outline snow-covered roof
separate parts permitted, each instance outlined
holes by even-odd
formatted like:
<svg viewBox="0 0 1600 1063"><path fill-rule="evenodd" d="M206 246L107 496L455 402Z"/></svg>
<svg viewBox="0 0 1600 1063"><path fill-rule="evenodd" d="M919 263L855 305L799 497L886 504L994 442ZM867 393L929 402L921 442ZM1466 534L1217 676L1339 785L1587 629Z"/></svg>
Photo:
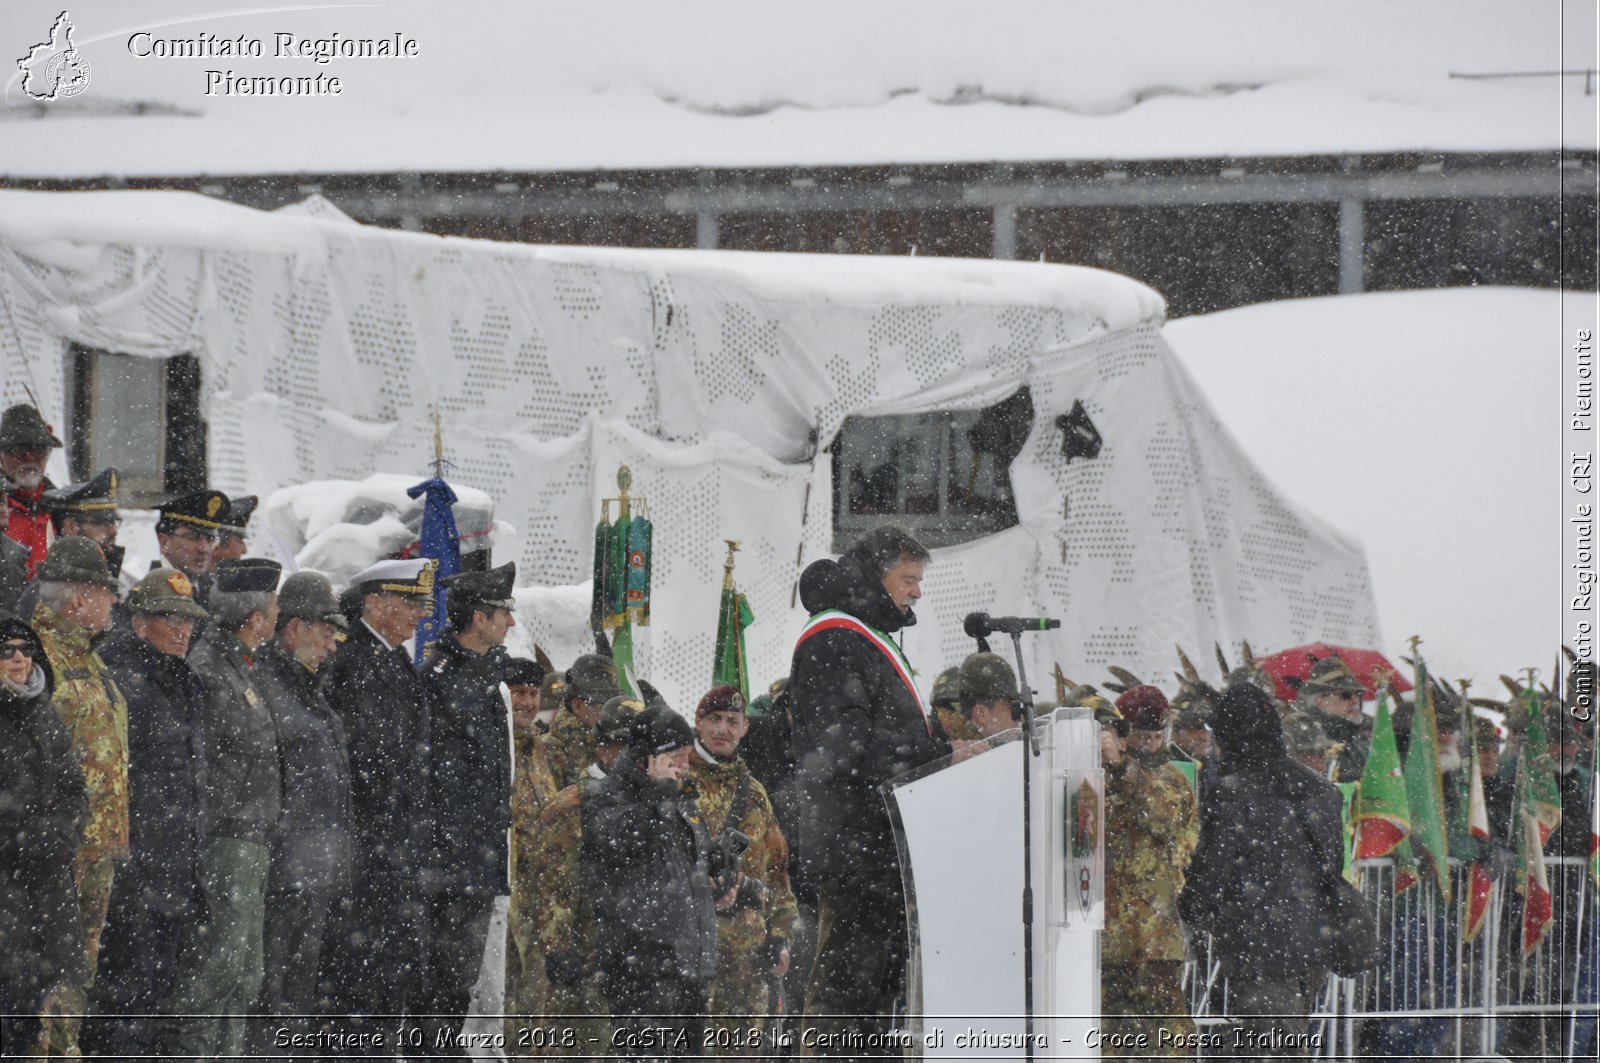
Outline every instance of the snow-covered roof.
<svg viewBox="0 0 1600 1063"><path fill-rule="evenodd" d="M1571 637L1563 630L1561 382L1564 333L1595 325L1595 296L1512 289L1455 289L1286 301L1176 320L1164 330L1176 352L1251 459L1284 495L1363 541L1389 655L1396 661L1410 635L1421 635L1431 667L1446 678L1467 677L1492 698L1500 688L1494 676L1532 666L1547 670L1560 642ZM1285 649L1255 639L1256 649Z"/></svg>
<svg viewBox="0 0 1600 1063"><path fill-rule="evenodd" d="M0 175L16 178L213 174L530 171L1260 156L1407 151L1478 152L1596 148L1597 99L1581 72L1595 68L1595 6L1576 0L1351 1L1335 5L1286 5L1277 0L1098 0L973 3L933 0L754 5L729 1L485 2L442 5L400 3L206 14L130 2L75 11L75 44L93 73L88 89L68 101L30 102L13 72L0 111ZM296 38L416 41L410 58L273 58L279 32ZM340 94L289 98L207 94L209 69L239 77L338 77ZM260 40L263 56L139 57L158 40L201 37ZM48 34L59 8L25 7L8 12L6 56L21 56Z"/></svg>

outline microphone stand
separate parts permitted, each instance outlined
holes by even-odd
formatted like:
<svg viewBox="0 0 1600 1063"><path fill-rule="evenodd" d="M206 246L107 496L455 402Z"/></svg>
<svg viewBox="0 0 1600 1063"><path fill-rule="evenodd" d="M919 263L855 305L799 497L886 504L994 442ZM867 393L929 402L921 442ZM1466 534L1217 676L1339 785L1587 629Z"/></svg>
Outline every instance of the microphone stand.
<svg viewBox="0 0 1600 1063"><path fill-rule="evenodd" d="M1031 760L1040 754L1035 725L1033 695L1027 679L1021 648L1020 632L1012 632L1020 696L1015 704L1021 710L1025 747L1023 753L1024 880L1022 898L1024 941L1024 1009L1025 1059L1031 1062L1034 1057L1033 1026L1034 1022L1033 945L1034 903L1032 884L1031 788Z"/></svg>

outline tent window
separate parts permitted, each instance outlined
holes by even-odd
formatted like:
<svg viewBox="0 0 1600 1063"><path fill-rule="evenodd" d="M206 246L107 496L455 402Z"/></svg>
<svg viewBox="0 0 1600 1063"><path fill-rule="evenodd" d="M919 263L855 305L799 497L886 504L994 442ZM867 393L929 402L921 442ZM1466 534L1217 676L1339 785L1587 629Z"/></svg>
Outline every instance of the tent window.
<svg viewBox="0 0 1600 1063"><path fill-rule="evenodd" d="M69 460L74 481L83 481L109 465L120 469L119 490L124 506L147 507L164 499L204 488L206 477L206 427L199 410L200 386L199 360L190 355L159 359L113 353L75 346L69 351L70 411Z"/></svg>
<svg viewBox="0 0 1600 1063"><path fill-rule="evenodd" d="M834 549L840 552L872 528L887 523L899 523L929 547L951 546L986 536L1018 524L1009 468L1031 430L1034 409L1026 387L987 409L846 418L833 445L834 501Z"/></svg>

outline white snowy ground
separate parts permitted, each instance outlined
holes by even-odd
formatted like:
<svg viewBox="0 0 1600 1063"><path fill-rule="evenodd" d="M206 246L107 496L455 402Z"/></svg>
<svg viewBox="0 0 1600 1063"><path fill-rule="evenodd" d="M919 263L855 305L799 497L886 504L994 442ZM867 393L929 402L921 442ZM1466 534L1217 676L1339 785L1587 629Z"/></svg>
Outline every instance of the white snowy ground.
<svg viewBox="0 0 1600 1063"><path fill-rule="evenodd" d="M1173 321L1164 329L1168 339L1244 449L1284 494L1362 541L1372 573L1386 649L1396 664L1411 634L1423 636L1423 652L1437 675L1472 679L1477 695L1504 696L1496 675L1534 666L1547 677L1562 638L1564 620L1561 493L1566 473L1561 367L1573 329L1595 326L1596 296L1520 289L1480 288L1330 297L1259 305Z"/></svg>
<svg viewBox="0 0 1600 1063"><path fill-rule="evenodd" d="M439 5L407 0L205 10L125 0L73 8L75 44L93 73L82 95L39 107L25 97L12 61L46 38L62 5L12 0L1 17L0 174L38 176L553 170L1253 156L1355 152L1595 149L1598 95L1586 93L1582 71L1596 66L1593 0L1346 0L1338 4L1284 4L1279 0L997 0L980 6L964 0L819 0L798 6L718 0L476 1ZM301 38L410 36L420 53L409 59L272 58L278 32ZM209 69L245 77L340 77L341 95L300 98L206 95ZM251 37L264 43L263 58L151 56L141 30L156 38ZM1539 74L1490 80L1452 75Z"/></svg>

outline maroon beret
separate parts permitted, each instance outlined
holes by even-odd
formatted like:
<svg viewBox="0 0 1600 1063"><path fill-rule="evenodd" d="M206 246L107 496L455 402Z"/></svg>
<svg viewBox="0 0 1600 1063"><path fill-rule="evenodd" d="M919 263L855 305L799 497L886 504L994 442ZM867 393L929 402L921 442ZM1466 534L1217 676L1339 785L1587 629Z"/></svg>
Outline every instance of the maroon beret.
<svg viewBox="0 0 1600 1063"><path fill-rule="evenodd" d="M747 712L747 704L737 687L725 685L714 688L705 694L697 705L695 715L696 719L708 713L721 712L736 712L742 714Z"/></svg>
<svg viewBox="0 0 1600 1063"><path fill-rule="evenodd" d="M1169 708L1168 700L1158 688L1150 685L1141 685L1130 688L1118 697L1115 703L1117 708L1132 728L1140 730L1159 730L1163 728Z"/></svg>

